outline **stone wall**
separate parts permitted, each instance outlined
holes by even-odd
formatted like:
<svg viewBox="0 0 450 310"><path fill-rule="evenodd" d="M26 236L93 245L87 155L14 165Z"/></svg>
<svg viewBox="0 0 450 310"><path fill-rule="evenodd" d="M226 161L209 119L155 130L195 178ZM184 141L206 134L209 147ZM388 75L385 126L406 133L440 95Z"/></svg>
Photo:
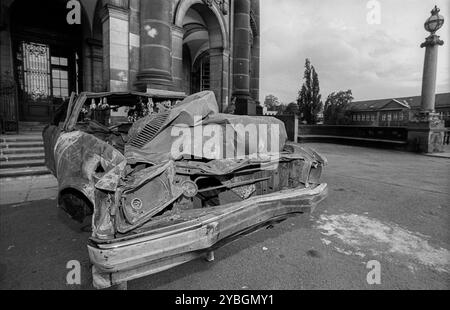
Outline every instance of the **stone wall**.
<svg viewBox="0 0 450 310"><path fill-rule="evenodd" d="M12 61L13 57L12 53L11 38L9 22L9 1L2 1L0 5L0 40L1 44L0 49L0 83L6 83L5 79L12 78L13 74L13 65Z"/></svg>

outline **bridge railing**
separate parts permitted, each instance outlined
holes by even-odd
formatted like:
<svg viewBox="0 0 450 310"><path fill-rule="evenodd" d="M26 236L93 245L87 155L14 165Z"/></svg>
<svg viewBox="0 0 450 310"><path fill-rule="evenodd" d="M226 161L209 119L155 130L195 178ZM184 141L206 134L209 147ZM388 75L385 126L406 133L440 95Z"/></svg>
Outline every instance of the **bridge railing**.
<svg viewBox="0 0 450 310"><path fill-rule="evenodd" d="M368 126L340 125L299 125L299 136L325 136L348 137L370 139L401 141L407 142L408 132L407 127L390 127Z"/></svg>

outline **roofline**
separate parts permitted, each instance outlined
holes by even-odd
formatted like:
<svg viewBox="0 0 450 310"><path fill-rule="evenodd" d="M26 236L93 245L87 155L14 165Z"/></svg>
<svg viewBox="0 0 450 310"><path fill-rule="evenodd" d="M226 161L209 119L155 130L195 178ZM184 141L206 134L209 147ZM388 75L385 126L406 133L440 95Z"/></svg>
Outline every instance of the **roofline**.
<svg viewBox="0 0 450 310"><path fill-rule="evenodd" d="M394 99L398 99L396 100L402 99L418 97L421 97L420 93L419 95L408 96L396 97L381 98L371 99L365 99L361 100L353 101L353 103L358 102L375 101L389 100ZM440 93L436 94L436 96L450 94L450 92L443 92L445 93Z"/></svg>
<svg viewBox="0 0 450 310"><path fill-rule="evenodd" d="M350 103L351 107L347 108L348 111L356 111L365 112L378 111L383 110L390 102L394 101L408 109L415 109L419 107L419 105L412 106L408 103L408 99L418 98L417 99L421 98L420 94L419 96L410 96L395 98L373 99L364 100L358 101L354 101ZM369 108L371 107L359 108L358 107L361 103L373 102L375 105L378 100L378 103L382 103L382 101L387 101L386 104L382 105L379 107ZM445 103L441 105L436 105L435 108L438 109L445 108L450 106L450 105ZM446 92L444 93L440 93L435 95L436 97L445 95L450 96L450 92ZM401 102L405 100L405 103Z"/></svg>

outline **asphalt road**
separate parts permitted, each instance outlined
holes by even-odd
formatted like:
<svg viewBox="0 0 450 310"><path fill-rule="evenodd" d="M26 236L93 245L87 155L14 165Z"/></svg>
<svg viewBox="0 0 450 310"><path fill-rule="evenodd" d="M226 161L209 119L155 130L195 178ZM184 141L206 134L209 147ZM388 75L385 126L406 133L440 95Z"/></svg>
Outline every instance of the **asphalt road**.
<svg viewBox="0 0 450 310"><path fill-rule="evenodd" d="M328 158L329 164L322 179L329 184L329 197L309 216L292 218L270 229L260 231L219 249L215 254L216 260L212 263L196 260L161 273L129 282L128 289L337 289L450 289L450 160L394 151L328 144L309 144ZM92 289L89 261L85 244L90 235L55 207L56 200L41 200L21 204L0 206L0 289ZM66 263L71 260L78 260L81 264L81 285L66 285ZM374 260L380 263L381 284L367 284L367 262Z"/></svg>

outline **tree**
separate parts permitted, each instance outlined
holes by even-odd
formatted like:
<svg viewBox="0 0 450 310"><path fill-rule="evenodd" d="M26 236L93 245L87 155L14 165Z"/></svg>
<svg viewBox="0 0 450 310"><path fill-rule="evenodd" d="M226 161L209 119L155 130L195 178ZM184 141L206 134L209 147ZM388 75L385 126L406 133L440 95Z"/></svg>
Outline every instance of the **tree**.
<svg viewBox="0 0 450 310"><path fill-rule="evenodd" d="M285 113L286 107L286 105L282 103L274 110L277 111L277 115L281 115Z"/></svg>
<svg viewBox="0 0 450 310"><path fill-rule="evenodd" d="M279 100L276 96L272 95L267 95L265 98L264 104L267 108L267 109L271 111L275 111L280 104L281 104Z"/></svg>
<svg viewBox="0 0 450 310"><path fill-rule="evenodd" d="M291 115L298 115L299 113L299 108L297 103L295 102L290 102L284 111L284 114Z"/></svg>
<svg viewBox="0 0 450 310"><path fill-rule="evenodd" d="M305 64L305 68L303 80L303 84L300 91L298 97L297 102L302 119L306 121L309 124L317 124L317 114L321 111L323 104L321 100L319 81L317 72L315 70L314 66L311 66L310 60L306 58Z"/></svg>
<svg viewBox="0 0 450 310"><path fill-rule="evenodd" d="M334 92L329 95L325 103L324 114L324 120L325 124L333 125L342 124L349 124L349 117L346 113L346 109L353 99L352 92L351 90L344 91Z"/></svg>
<svg viewBox="0 0 450 310"><path fill-rule="evenodd" d="M272 95L267 95L265 98L264 104L270 112L271 111L276 111L279 113L277 114L282 114L284 111L286 107L286 106L282 104L276 96Z"/></svg>

